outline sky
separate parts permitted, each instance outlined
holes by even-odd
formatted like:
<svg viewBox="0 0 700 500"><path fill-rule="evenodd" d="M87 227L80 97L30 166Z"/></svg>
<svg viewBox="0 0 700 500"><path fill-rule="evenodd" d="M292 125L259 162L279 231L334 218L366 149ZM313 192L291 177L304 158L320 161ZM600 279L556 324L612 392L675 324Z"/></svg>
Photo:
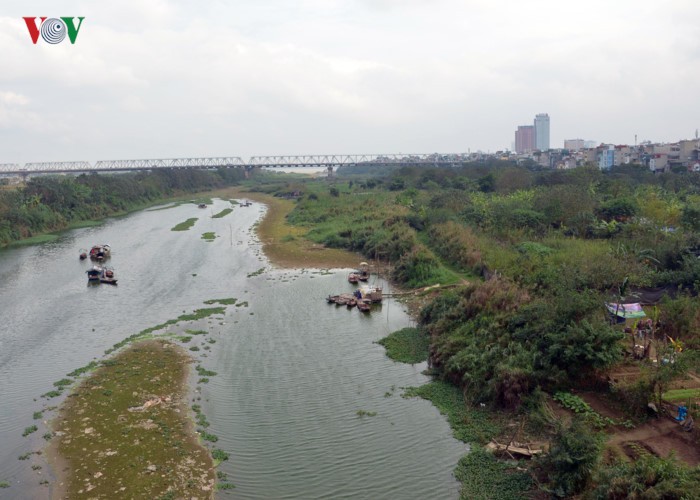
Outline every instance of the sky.
<svg viewBox="0 0 700 500"><path fill-rule="evenodd" d="M572 2L559 0L199 0L122 0L118 2L57 0L0 1L0 163L55 161L302 154L454 153L511 149L517 125L531 124L537 112L551 115L551 147L562 147L565 139L579 138L614 144L632 144L637 141L670 142L693 137L700 124L700 3L696 0L629 0ZM40 37L35 46L22 16L85 16L75 43L48 44Z"/></svg>

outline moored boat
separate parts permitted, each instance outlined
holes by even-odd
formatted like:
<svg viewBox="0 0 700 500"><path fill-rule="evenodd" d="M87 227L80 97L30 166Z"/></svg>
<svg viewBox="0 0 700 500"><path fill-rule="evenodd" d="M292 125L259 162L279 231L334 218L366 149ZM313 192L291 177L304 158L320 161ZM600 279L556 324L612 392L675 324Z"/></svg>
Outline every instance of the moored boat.
<svg viewBox="0 0 700 500"><path fill-rule="evenodd" d="M99 261L103 261L111 256L111 250L110 246L106 244L100 245L94 245L90 250L89 255L92 260Z"/></svg>
<svg viewBox="0 0 700 500"><path fill-rule="evenodd" d="M361 312L365 312L366 313L370 312L371 307L369 302L366 300L358 300L357 303L357 307Z"/></svg>
<svg viewBox="0 0 700 500"><path fill-rule="evenodd" d="M88 281L91 282L99 282L102 275L103 269L99 266L94 265L91 269L90 269L86 271L86 273L88 277Z"/></svg>
<svg viewBox="0 0 700 500"><path fill-rule="evenodd" d="M358 276L359 281L366 282L369 280L370 275L369 268L369 264L366 262L361 262L359 266L359 270L355 272Z"/></svg>
<svg viewBox="0 0 700 500"><path fill-rule="evenodd" d="M359 281L359 275L355 272L350 272L348 276L348 282L352 284L357 284Z"/></svg>
<svg viewBox="0 0 700 500"><path fill-rule="evenodd" d="M357 290L354 295L359 299L371 302L372 303L382 303L382 288L375 286L361 285Z"/></svg>
<svg viewBox="0 0 700 500"><path fill-rule="evenodd" d="M88 254L87 250L81 248L79 251L79 258L80 260L84 260L87 258Z"/></svg>
<svg viewBox="0 0 700 500"><path fill-rule="evenodd" d="M106 267L102 269L99 281L102 283L117 285L117 279L115 275L114 270L110 267Z"/></svg>

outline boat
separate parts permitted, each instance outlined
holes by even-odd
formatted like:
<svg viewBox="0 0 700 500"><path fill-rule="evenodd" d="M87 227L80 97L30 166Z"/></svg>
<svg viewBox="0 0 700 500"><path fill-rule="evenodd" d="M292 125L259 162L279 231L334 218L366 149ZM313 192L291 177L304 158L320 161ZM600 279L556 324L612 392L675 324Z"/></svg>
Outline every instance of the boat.
<svg viewBox="0 0 700 500"><path fill-rule="evenodd" d="M200 203L198 206L198 208L204 209L208 207L207 206L205 203Z"/></svg>
<svg viewBox="0 0 700 500"><path fill-rule="evenodd" d="M353 297L347 301L346 306L349 308L355 307L357 304L357 299L356 299Z"/></svg>
<svg viewBox="0 0 700 500"><path fill-rule="evenodd" d="M87 258L88 254L87 250L81 248L79 251L79 258L80 260L84 260Z"/></svg>
<svg viewBox="0 0 700 500"><path fill-rule="evenodd" d="M369 264L366 262L361 262L359 266L359 270L355 272L358 276L359 281L366 282L368 281L370 276L369 269Z"/></svg>
<svg viewBox="0 0 700 500"><path fill-rule="evenodd" d="M117 279L115 275L114 270L110 267L106 267L102 269L102 271L99 280L101 283L117 285Z"/></svg>
<svg viewBox="0 0 700 500"><path fill-rule="evenodd" d="M86 271L88 277L88 281L91 282L100 282L103 270L100 266L98 266L94 265L92 268Z"/></svg>
<svg viewBox="0 0 700 500"><path fill-rule="evenodd" d="M242 207L248 207L252 205L251 201L245 200L239 205Z"/></svg>
<svg viewBox="0 0 700 500"><path fill-rule="evenodd" d="M366 300L372 303L382 303L382 287L363 285L356 290L355 296L362 300Z"/></svg>
<svg viewBox="0 0 700 500"><path fill-rule="evenodd" d="M358 273L354 271L350 273L349 272L348 279L347 277L349 283L353 284L357 284L359 282L360 278L359 274L356 274Z"/></svg>
<svg viewBox="0 0 700 500"><path fill-rule="evenodd" d="M109 245L105 244L95 245L90 249L89 255L91 260L102 261L110 257L111 253L111 249Z"/></svg>
<svg viewBox="0 0 700 500"><path fill-rule="evenodd" d="M358 300L357 303L357 307L361 312L365 312L366 313L370 312L371 306L369 301L367 300Z"/></svg>

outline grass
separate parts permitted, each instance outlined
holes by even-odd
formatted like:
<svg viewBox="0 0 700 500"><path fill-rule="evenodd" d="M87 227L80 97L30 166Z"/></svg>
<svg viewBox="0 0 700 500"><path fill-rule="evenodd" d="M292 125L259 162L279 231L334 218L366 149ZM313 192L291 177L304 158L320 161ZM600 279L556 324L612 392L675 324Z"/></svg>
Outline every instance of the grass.
<svg viewBox="0 0 700 500"><path fill-rule="evenodd" d="M82 220L80 221L73 222L68 225L67 229L77 229L82 228L97 227L103 224L104 220Z"/></svg>
<svg viewBox="0 0 700 500"><path fill-rule="evenodd" d="M135 341L149 338L153 332L161 330L183 321L194 321L204 319L210 316L218 314L225 314L226 307L214 307L211 308L194 309L193 313L180 315L177 319L173 319L169 320L164 323L151 327L145 329L138 333L132 335L113 345L112 348L105 350L105 354L110 354L119 349ZM186 333L191 335L204 334L208 333L205 331L198 331L186 330Z"/></svg>
<svg viewBox="0 0 700 500"><path fill-rule="evenodd" d="M45 243L57 240L59 236L55 234L48 233L46 234L41 234L20 240L12 242L6 246L10 247L18 247L39 244Z"/></svg>
<svg viewBox="0 0 700 500"><path fill-rule="evenodd" d="M77 377L94 369L98 366L98 362L93 361L83 367L76 369L66 375L72 377Z"/></svg>
<svg viewBox="0 0 700 500"><path fill-rule="evenodd" d="M25 437L37 431L38 429L39 428L35 425L31 425L33 426L26 427L22 434L23 437Z"/></svg>
<svg viewBox="0 0 700 500"><path fill-rule="evenodd" d="M212 299L204 301L204 304L210 305L214 304L231 305L235 304L237 300L236 298L226 298L222 299Z"/></svg>
<svg viewBox="0 0 700 500"><path fill-rule="evenodd" d="M226 452L220 449L216 448L212 451L212 457L215 461L220 463L221 462L226 461L228 460L230 455Z"/></svg>
<svg viewBox="0 0 700 500"><path fill-rule="evenodd" d="M490 453L480 448L473 448L468 454L461 458L455 471L455 476L462 484L460 500L512 500L529 498L525 493L532 487L531 477L527 473L516 471L513 466L498 460Z"/></svg>
<svg viewBox="0 0 700 500"><path fill-rule="evenodd" d="M10 487L10 483L6 481L0 481L0 488L8 488Z"/></svg>
<svg viewBox="0 0 700 500"><path fill-rule="evenodd" d="M486 409L468 407L465 402L460 388L443 381L433 381L422 386L407 388L402 397L419 397L432 402L440 412L447 417L455 438L468 443L477 443L484 444L503 432L503 426L494 413Z"/></svg>
<svg viewBox="0 0 700 500"><path fill-rule="evenodd" d="M395 361L412 364L419 363L428 360L430 338L419 329L410 327L399 330L376 342L385 347L387 356Z"/></svg>
<svg viewBox="0 0 700 500"><path fill-rule="evenodd" d="M356 415L360 418L367 416L368 417L372 417L377 415L377 412L362 410L358 410L356 413Z"/></svg>
<svg viewBox="0 0 700 500"><path fill-rule="evenodd" d="M211 371L204 368L200 365L197 365L195 369L196 369L197 373L202 377L206 376L207 377L216 376L218 372Z"/></svg>
<svg viewBox="0 0 700 500"><path fill-rule="evenodd" d="M678 389L670 390L663 394L663 399L671 402L686 401L692 399L700 398L700 389L697 388L693 389Z"/></svg>
<svg viewBox="0 0 700 500"><path fill-rule="evenodd" d="M116 492L123 497L160 498L169 495L173 498L208 497L215 480L212 460L208 450L199 444L180 399L186 384L186 376L190 359L181 348L163 340L151 340L137 343L117 355L112 361L98 368L74 390L74 396L65 402L54 428L59 432L53 441L59 454L72 472L70 476L57 479L66 483L65 497L70 498L81 498L87 484L91 485L90 497L114 498ZM156 394L173 397L171 401L165 400L141 410L133 410L142 406ZM103 473L99 480L95 478L97 472ZM163 473L153 473L154 466Z"/></svg>
<svg viewBox="0 0 700 500"><path fill-rule="evenodd" d="M203 239L208 242L213 242L217 236L215 232L206 232L202 234L201 239Z"/></svg>
<svg viewBox="0 0 700 500"><path fill-rule="evenodd" d="M226 208L216 214L212 215L212 218L222 218L231 213L234 210L231 208Z"/></svg>
<svg viewBox="0 0 700 500"><path fill-rule="evenodd" d="M172 228L171 227L171 231L184 231L188 230L195 224L198 219L199 218L190 218L185 221L178 224Z"/></svg>

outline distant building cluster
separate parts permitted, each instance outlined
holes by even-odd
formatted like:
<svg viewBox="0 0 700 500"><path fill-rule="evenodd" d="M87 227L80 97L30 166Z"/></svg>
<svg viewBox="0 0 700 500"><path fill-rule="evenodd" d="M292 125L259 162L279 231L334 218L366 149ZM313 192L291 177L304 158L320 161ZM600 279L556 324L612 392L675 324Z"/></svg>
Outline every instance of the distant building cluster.
<svg viewBox="0 0 700 500"><path fill-rule="evenodd" d="M655 172L666 172L674 168L685 168L690 171L700 172L700 141L696 130L695 139L681 140L675 143L652 143L647 141L637 145L619 145L602 143L581 139L565 139L563 149L550 149L550 119L548 114L537 114L532 125L519 125L515 133L514 153L496 153L502 159L516 159L519 163L534 162L544 168L566 169L586 165L596 165L603 171L619 165L636 164L644 166Z"/></svg>
<svg viewBox="0 0 700 500"><path fill-rule="evenodd" d="M550 149L550 121L549 114L537 114L532 125L522 125L518 127L515 133L515 151L519 154L531 152L538 150L542 151Z"/></svg>
<svg viewBox="0 0 700 500"><path fill-rule="evenodd" d="M544 168L563 169L568 169L586 165L593 165L605 171L615 166L630 164L641 165L656 173L668 172L672 169L685 169L689 171L700 172L700 140L696 138L678 141L674 143L656 143L646 142L636 145L595 144L581 139L566 140L563 149L536 150L529 152L501 155L502 159L514 159L520 163L533 162Z"/></svg>

